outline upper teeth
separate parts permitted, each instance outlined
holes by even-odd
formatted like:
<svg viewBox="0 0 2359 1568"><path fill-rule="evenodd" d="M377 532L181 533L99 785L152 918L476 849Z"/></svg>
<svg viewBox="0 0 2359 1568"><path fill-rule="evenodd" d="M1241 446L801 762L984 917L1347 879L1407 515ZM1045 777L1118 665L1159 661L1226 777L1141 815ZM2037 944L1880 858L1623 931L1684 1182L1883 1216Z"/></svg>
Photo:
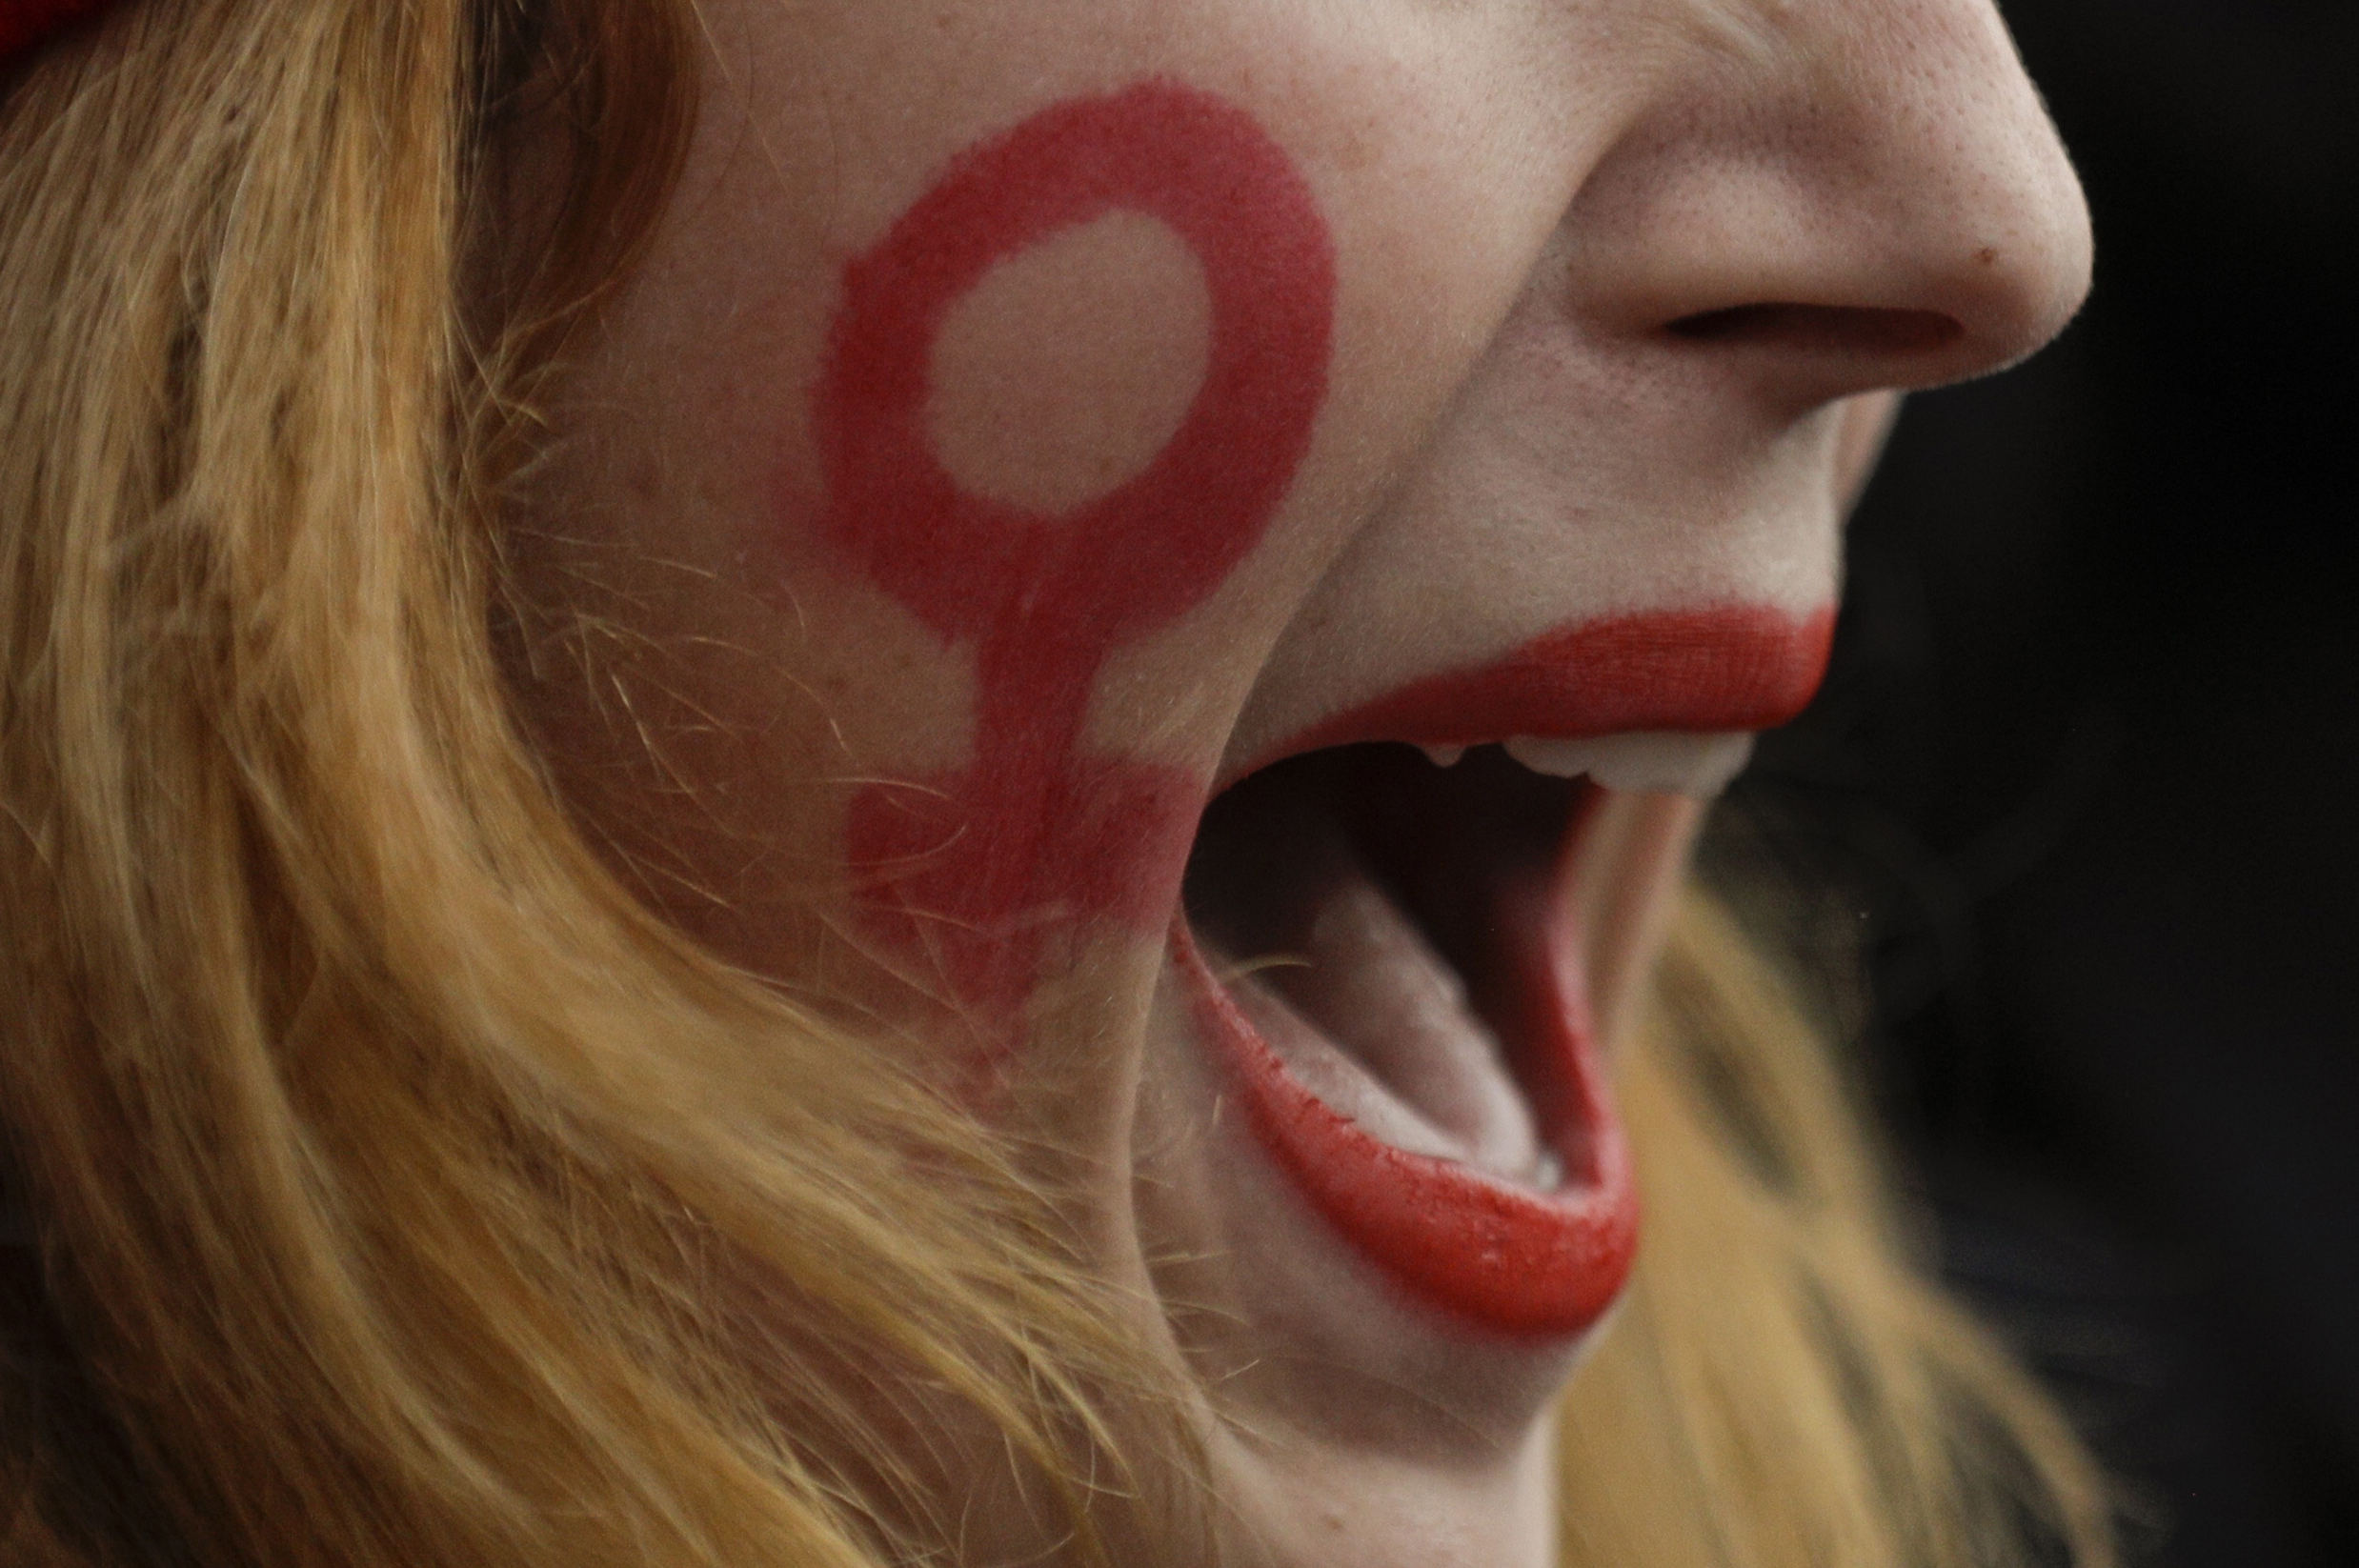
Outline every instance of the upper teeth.
<svg viewBox="0 0 2359 1568"><path fill-rule="evenodd" d="M1687 794L1704 799L1716 795L1746 766L1755 737L1749 733L1689 734L1664 732L1565 740L1524 736L1507 740L1503 749L1518 761L1535 772L1561 777L1586 775L1608 789Z"/></svg>

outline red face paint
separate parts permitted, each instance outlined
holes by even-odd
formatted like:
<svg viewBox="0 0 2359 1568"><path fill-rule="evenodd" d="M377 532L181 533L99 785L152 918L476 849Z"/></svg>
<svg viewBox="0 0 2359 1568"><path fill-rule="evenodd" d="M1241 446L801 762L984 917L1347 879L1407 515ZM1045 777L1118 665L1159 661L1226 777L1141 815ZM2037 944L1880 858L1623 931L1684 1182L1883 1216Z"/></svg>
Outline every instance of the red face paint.
<svg viewBox="0 0 2359 1568"><path fill-rule="evenodd" d="M973 646L977 670L976 756L964 771L864 789L851 804L847 848L872 931L941 982L997 1050L1013 1039L1052 928L1092 917L1156 934L1173 903L1204 785L1183 770L1081 753L1080 736L1099 672L1112 652L1162 627L1207 597L1262 537L1292 483L1324 397L1336 286L1331 241L1311 190L1275 142L1244 112L1188 87L1153 81L1113 95L1058 105L961 156L875 249L849 265L817 392L815 426L829 489L822 533L837 552L945 641ZM932 348L953 307L997 264L1062 231L1122 211L1164 223L1198 255L1210 299L1210 339L1204 381L1178 433L1139 476L1065 516L1042 515L962 491L931 450L925 421Z"/></svg>

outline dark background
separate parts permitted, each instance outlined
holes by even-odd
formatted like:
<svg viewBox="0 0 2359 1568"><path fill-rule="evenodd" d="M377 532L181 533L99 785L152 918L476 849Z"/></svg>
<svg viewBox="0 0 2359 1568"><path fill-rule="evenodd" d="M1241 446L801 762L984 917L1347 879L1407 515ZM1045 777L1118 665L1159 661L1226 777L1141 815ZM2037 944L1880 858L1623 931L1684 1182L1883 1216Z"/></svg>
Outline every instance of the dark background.
<svg viewBox="0 0 2359 1568"><path fill-rule="evenodd" d="M2097 287L2085 315L2052 350L2013 373L1914 400L1852 531L1851 587L1827 689L1807 717L1771 741L1732 800L1735 830L1804 885L1838 888L1833 938L1855 947L1869 1008L1859 1028L1867 1073L1937 1226L1946 1269L2048 1377L2132 1496L2134 1560L2178 1568L2359 1565L2359 0L2012 0L2004 8L2082 171L2098 228Z"/></svg>

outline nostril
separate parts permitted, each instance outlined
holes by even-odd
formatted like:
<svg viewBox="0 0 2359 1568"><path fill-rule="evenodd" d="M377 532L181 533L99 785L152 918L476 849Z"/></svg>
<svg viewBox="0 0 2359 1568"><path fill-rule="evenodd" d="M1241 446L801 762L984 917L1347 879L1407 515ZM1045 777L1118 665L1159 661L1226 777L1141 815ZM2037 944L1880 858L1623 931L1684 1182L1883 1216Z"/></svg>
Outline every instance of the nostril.
<svg viewBox="0 0 2359 1568"><path fill-rule="evenodd" d="M1775 302L1745 305L1696 313L1669 322L1668 331L1681 337L1698 342L1732 344L1818 354L1833 353L1885 357L1926 355L1953 348L1966 333L1964 325L1954 317L1932 311Z"/></svg>

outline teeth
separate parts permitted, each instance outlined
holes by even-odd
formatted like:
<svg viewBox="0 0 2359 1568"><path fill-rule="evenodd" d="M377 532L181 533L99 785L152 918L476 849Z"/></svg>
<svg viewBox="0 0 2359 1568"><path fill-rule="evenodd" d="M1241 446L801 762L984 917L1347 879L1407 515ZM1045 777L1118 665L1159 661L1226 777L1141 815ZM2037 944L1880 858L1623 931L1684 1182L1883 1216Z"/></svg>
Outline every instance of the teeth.
<svg viewBox="0 0 2359 1568"><path fill-rule="evenodd" d="M1428 745L1421 748L1437 768L1447 769L1456 765L1465 755L1466 748L1462 745Z"/></svg>
<svg viewBox="0 0 2359 1568"><path fill-rule="evenodd" d="M1718 794L1745 767L1755 738L1748 733L1694 734L1650 733L1568 740L1516 736L1503 747L1520 763L1537 773L1566 778L1585 774L1609 789L1681 794L1706 799Z"/></svg>

